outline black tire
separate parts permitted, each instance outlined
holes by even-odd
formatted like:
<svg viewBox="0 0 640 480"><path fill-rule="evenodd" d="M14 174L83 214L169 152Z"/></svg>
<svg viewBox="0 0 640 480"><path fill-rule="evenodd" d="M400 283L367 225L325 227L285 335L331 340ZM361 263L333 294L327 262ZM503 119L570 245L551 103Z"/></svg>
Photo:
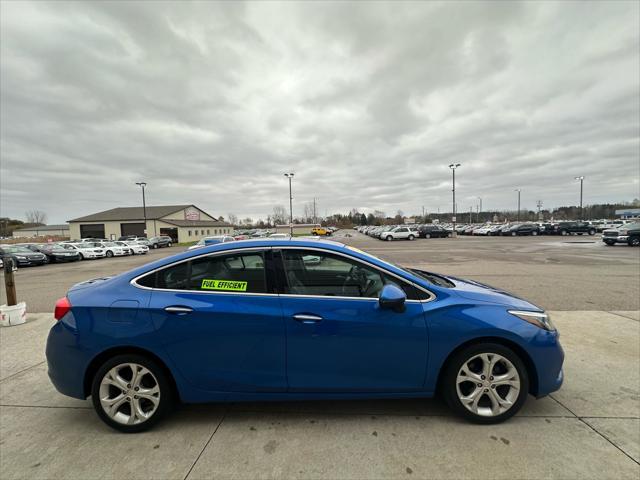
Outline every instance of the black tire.
<svg viewBox="0 0 640 480"><path fill-rule="evenodd" d="M413 241L415 238L415 236L413 235L409 235L408 238L409 241Z"/></svg>
<svg viewBox="0 0 640 480"><path fill-rule="evenodd" d="M560 230L560 235L564 236L568 235L568 232L565 230Z"/></svg>
<svg viewBox="0 0 640 480"><path fill-rule="evenodd" d="M158 248L158 244L154 243L153 246L154 249L157 249Z"/></svg>
<svg viewBox="0 0 640 480"><path fill-rule="evenodd" d="M517 232L511 232L511 236L516 236L517 234Z"/></svg>
<svg viewBox="0 0 640 480"><path fill-rule="evenodd" d="M393 241L393 236L389 235L386 238L385 236L385 240L388 241Z"/></svg>
<svg viewBox="0 0 640 480"><path fill-rule="evenodd" d="M164 370L154 361L144 356L137 354L123 354L111 358L104 363L97 371L92 381L91 395L94 408L101 420L109 426L119 431L126 433L135 433L144 431L150 429L162 419L167 413L171 411L174 403L174 394L171 383ZM151 417L144 422L130 425L120 423L112 419L104 410L100 401L100 386L102 380L109 370L119 365L129 363L134 363L142 366L148 369L157 381L160 391L159 403L156 410Z"/></svg>
<svg viewBox="0 0 640 480"><path fill-rule="evenodd" d="M592 236L595 235L596 231L594 229L591 229L588 231L588 235Z"/></svg>
<svg viewBox="0 0 640 480"><path fill-rule="evenodd" d="M604 241L604 243L608 246L612 246L616 243L614 241L610 241L611 240L607 241Z"/></svg>
<svg viewBox="0 0 640 480"><path fill-rule="evenodd" d="M110 258L114 256L113 252L109 250L107 250L106 255L107 258Z"/></svg>
<svg viewBox="0 0 640 480"><path fill-rule="evenodd" d="M83 260L85 259L82 253L79 253L79 260Z"/></svg>
<svg viewBox="0 0 640 480"><path fill-rule="evenodd" d="M167 247L171 247L172 245L172 244L170 241L167 245Z"/></svg>
<svg viewBox="0 0 640 480"><path fill-rule="evenodd" d="M534 236L537 236L538 234L538 232L534 230L531 234Z"/></svg>
<svg viewBox="0 0 640 480"><path fill-rule="evenodd" d="M491 343L479 343L468 347L455 354L449 361L445 367L441 385L442 392L445 400L451 409L460 416L472 422L480 424L494 424L502 422L516 414L522 407L527 397L529 389L528 372L522 359L509 348L499 344ZM494 416L483 416L472 412L464 406L458 397L456 382L457 376L463 364L481 353L498 354L510 361L516 369L520 380L520 388L516 399L511 407L501 414Z"/></svg>
<svg viewBox="0 0 640 480"><path fill-rule="evenodd" d="M635 235L630 237L629 237L627 242L629 246L640 246L640 236Z"/></svg>
<svg viewBox="0 0 640 480"><path fill-rule="evenodd" d="M426 233L424 238L429 239L431 238L431 234L430 233Z"/></svg>

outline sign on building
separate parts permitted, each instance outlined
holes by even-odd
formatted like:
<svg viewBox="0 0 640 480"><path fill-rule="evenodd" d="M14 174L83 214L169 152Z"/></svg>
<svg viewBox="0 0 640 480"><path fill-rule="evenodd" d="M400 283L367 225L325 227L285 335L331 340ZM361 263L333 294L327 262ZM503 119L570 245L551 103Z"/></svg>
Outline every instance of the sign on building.
<svg viewBox="0 0 640 480"><path fill-rule="evenodd" d="M200 220L200 211L197 209L193 207L189 207L184 210L185 218L185 220L196 221Z"/></svg>

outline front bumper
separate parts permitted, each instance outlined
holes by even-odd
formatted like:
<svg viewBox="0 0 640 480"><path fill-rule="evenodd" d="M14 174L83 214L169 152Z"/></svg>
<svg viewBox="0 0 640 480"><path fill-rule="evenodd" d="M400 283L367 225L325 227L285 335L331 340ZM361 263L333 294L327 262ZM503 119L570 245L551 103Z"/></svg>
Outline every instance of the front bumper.
<svg viewBox="0 0 640 480"><path fill-rule="evenodd" d="M630 236L626 235L619 235L614 237L610 236L603 236L601 240L605 243L611 243L609 242L618 243L627 243Z"/></svg>

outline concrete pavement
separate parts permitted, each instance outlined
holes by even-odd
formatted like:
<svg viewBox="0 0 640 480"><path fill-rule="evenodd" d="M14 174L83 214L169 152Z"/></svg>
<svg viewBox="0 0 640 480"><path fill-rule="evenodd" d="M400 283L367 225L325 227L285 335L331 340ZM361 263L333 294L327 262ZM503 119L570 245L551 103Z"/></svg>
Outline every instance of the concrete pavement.
<svg viewBox="0 0 640 480"><path fill-rule="evenodd" d="M584 311L576 312L551 312L560 330L567 357L565 365L566 383L560 391L542 400L529 399L520 415L496 427L471 425L455 417L438 400L417 400L245 403L222 405L184 406L150 432L127 436L110 430L95 415L89 401L72 400L57 393L47 379L44 352L47 331L53 322L49 314L31 314L26 325L0 329L0 470L2 479L33 478L95 479L148 478L174 479L323 478L373 479L378 478L586 478L637 479L640 475L640 311Z"/></svg>

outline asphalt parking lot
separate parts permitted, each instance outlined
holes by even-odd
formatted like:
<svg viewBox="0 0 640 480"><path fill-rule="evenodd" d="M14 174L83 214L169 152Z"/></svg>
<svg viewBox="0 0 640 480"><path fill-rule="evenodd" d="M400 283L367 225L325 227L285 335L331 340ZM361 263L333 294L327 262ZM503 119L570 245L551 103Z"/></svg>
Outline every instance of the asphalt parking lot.
<svg viewBox="0 0 640 480"><path fill-rule="evenodd" d="M640 249L622 245L611 247L604 245L599 237L580 236L496 237L474 237L462 236L455 239L420 239L412 242L406 241L383 242L351 230L340 230L332 239L350 244L388 260L445 274L464 277L499 287L530 300L546 309L555 310L640 310ZM15 275L19 300L25 300L31 312L51 312L55 301L64 295L71 285L88 279L116 274L165 256L184 251L185 246L152 250L146 255L141 255L21 268ZM0 302L5 303L5 289L0 289Z"/></svg>
<svg viewBox="0 0 640 480"><path fill-rule="evenodd" d="M493 426L473 426L455 417L437 400L246 403L183 407L151 432L134 435L117 434L99 421L89 402L70 399L58 394L48 381L43 351L48 329L53 322L50 313L31 313L27 324L0 329L0 469L2 478L169 478L173 479L324 478L376 479L381 478L585 478L638 479L640 468L640 248L606 247L594 237L481 238L437 239L385 243L350 231L341 231L335 238L399 263L470 278L505 288L550 309L566 352L565 383L560 391L540 400L530 398L521 412L508 422ZM69 285L88 278L112 274L183 249L176 247L152 252L149 256L110 259L19 270L16 276L19 297L27 301L30 312L50 312L55 299L63 295Z"/></svg>

